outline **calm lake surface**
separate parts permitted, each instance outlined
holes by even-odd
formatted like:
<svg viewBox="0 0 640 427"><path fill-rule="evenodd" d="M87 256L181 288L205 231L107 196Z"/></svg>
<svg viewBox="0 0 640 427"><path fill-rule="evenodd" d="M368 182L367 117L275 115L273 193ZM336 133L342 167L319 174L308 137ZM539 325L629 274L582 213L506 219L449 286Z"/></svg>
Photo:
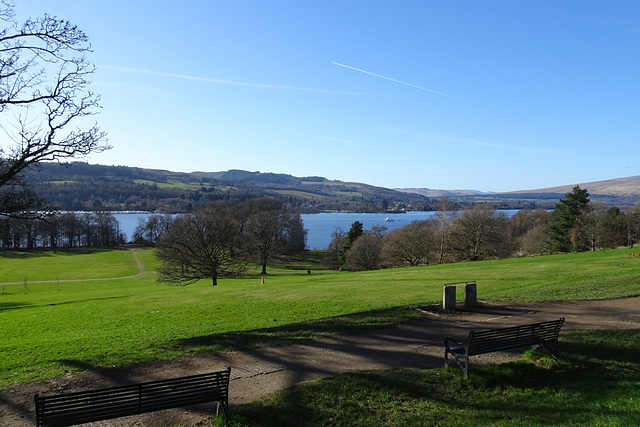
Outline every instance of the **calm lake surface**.
<svg viewBox="0 0 640 427"><path fill-rule="evenodd" d="M332 234L338 227L346 233L355 221L360 221L363 225L365 230L377 226L385 226L389 229L405 226L413 221L432 218L437 212L410 212L399 214L375 213L347 213L334 212L330 213L308 214L301 215L307 234L307 248L312 250L319 249L326 249L330 243ZM145 219L152 214L144 213L118 213L113 215L119 222L122 230L127 236L127 240L131 239L140 218ZM509 217L515 214L519 210L500 210Z"/></svg>

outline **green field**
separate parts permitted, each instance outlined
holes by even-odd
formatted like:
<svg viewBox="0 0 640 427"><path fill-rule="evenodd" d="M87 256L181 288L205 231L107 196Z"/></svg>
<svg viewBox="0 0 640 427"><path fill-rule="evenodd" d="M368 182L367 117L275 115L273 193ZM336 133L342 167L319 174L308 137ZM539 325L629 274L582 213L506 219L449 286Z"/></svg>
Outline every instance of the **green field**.
<svg viewBox="0 0 640 427"><path fill-rule="evenodd" d="M157 186L158 188L173 189L193 190L197 190L203 187L202 185L198 184L190 184L182 182L175 181L163 182L159 182L150 180L140 179L134 179L133 182L137 184L140 184L152 186Z"/></svg>
<svg viewBox="0 0 640 427"><path fill-rule="evenodd" d="M48 280L58 281L113 277L120 277L134 275L138 273L136 262L129 251L119 250L69 250L71 251L43 252L11 252L0 255L0 282L4 283L13 282L30 282Z"/></svg>
<svg viewBox="0 0 640 427"><path fill-rule="evenodd" d="M259 275L252 273L237 279L224 279L214 288L207 279L189 287L175 287L156 283L154 269L157 262L151 249L137 252L145 267L144 275L110 281L106 278L136 275L138 271L132 253L125 251L106 251L67 253L6 254L0 258L0 276L5 283L0 294L0 387L98 367L112 367L189 355L283 342L320 334L338 333L403 322L417 315L413 307L440 301L443 283L471 280L478 281L478 295L481 300L521 301L611 298L640 294L640 260L629 256L630 250L621 250L397 269L358 273L323 271L312 265L312 275L303 270L271 269L262 286ZM72 282L73 279L106 279ZM303 268L302 260L295 268Z"/></svg>

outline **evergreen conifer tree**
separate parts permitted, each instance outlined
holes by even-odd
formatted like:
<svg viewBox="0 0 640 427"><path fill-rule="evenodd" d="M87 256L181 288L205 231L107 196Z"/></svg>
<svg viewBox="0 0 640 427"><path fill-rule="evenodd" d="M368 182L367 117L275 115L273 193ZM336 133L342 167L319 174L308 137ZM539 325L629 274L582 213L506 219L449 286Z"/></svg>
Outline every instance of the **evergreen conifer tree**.
<svg viewBox="0 0 640 427"><path fill-rule="evenodd" d="M552 251L563 252L568 252L574 250L577 243L575 239L581 216L588 211L590 202L588 190L575 186L571 192L565 194L565 198L555 205L555 209L552 214L552 219L549 228L549 237Z"/></svg>

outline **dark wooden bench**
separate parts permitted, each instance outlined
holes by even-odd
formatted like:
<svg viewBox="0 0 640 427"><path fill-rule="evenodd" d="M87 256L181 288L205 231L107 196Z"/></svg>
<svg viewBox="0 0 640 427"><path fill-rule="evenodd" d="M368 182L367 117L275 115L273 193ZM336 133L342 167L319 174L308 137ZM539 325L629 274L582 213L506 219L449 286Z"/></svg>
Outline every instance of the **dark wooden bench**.
<svg viewBox="0 0 640 427"><path fill-rule="evenodd" d="M450 337L445 338L445 365L449 365L449 355L453 356L463 371L465 378L468 378L469 356L476 355L527 346L532 346L532 348L542 347L549 350L553 358L557 361L557 352L558 336L565 319L563 317L558 320L476 332L472 330L465 341L460 342Z"/></svg>
<svg viewBox="0 0 640 427"><path fill-rule="evenodd" d="M59 427L87 423L149 412L210 402L219 402L224 416L225 425L228 425L228 392L230 376L230 367L226 370L190 376L115 387L48 396L35 395L36 415L36 425L40 427Z"/></svg>

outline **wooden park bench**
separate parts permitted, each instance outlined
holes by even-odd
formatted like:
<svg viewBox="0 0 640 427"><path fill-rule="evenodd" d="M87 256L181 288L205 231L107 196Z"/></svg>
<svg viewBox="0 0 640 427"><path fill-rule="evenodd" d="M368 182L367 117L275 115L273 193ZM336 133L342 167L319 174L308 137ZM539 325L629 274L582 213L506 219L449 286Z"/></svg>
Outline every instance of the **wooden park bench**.
<svg viewBox="0 0 640 427"><path fill-rule="evenodd" d="M36 425L40 427L58 427L87 423L155 411L210 402L220 402L226 426L228 423L228 391L230 376L230 367L226 370L190 376L108 388L48 396L35 395L36 413Z"/></svg>
<svg viewBox="0 0 640 427"><path fill-rule="evenodd" d="M465 378L468 378L469 356L517 348L531 345L534 350L538 347L543 347L549 350L554 360L557 361L557 353L558 335L565 319L563 317L558 320L476 332L472 330L466 340L462 342L457 341L450 337L445 338L445 366L449 365L449 355L453 356L464 373Z"/></svg>

